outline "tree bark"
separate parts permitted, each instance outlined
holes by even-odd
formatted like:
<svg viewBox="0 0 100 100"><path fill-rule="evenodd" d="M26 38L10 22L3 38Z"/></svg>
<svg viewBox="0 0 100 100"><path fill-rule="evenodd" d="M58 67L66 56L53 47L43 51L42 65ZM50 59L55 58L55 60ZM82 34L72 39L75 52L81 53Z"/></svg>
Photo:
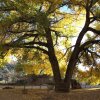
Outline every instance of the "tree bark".
<svg viewBox="0 0 100 100"><path fill-rule="evenodd" d="M79 35L76 42L75 47L69 60L69 62L67 68L65 77L64 81L67 85L66 89L68 89L65 91L69 92L70 90L71 79L73 74L73 72L77 63L79 54L80 52L80 48L81 42L85 34L88 30L88 28L90 24L90 8L89 4L88 6L89 2L87 2L86 9L86 19L85 24L83 28L79 34Z"/></svg>
<svg viewBox="0 0 100 100"><path fill-rule="evenodd" d="M75 68L77 62L78 56L79 53L75 51L73 52L68 65L65 78L64 81L67 85L66 84L67 87L66 88L67 90L65 91L69 92L70 90L71 79L73 74L73 72Z"/></svg>
<svg viewBox="0 0 100 100"><path fill-rule="evenodd" d="M59 65L56 55L55 57L55 52L53 44L53 42L50 29L48 28L49 29L45 29L46 33L46 37L48 46L48 52L49 60L51 64L52 69L54 77L55 85L55 91L63 91L62 87L63 85L62 86L63 83L61 77L59 66Z"/></svg>

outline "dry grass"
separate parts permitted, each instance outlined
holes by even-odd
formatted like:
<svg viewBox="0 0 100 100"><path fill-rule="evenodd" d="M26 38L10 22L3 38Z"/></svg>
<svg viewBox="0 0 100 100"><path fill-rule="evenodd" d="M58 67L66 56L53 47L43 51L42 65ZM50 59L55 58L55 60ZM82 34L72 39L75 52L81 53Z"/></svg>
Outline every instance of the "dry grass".
<svg viewBox="0 0 100 100"><path fill-rule="evenodd" d="M21 89L10 89L6 90L6 89L4 90L0 90L0 100L100 100L100 89L88 90L76 90L72 91L69 93L56 93L53 91L42 90L42 89L40 90L36 89L32 90L28 90L28 93L27 94L23 94Z"/></svg>

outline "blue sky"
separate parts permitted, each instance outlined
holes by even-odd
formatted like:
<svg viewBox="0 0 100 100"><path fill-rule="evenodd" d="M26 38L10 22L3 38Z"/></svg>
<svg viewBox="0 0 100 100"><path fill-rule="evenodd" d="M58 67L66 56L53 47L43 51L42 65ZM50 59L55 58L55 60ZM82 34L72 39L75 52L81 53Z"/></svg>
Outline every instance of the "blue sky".
<svg viewBox="0 0 100 100"><path fill-rule="evenodd" d="M60 11L63 12L68 13L72 13L73 11L72 10L67 7L69 6L64 6L60 8Z"/></svg>

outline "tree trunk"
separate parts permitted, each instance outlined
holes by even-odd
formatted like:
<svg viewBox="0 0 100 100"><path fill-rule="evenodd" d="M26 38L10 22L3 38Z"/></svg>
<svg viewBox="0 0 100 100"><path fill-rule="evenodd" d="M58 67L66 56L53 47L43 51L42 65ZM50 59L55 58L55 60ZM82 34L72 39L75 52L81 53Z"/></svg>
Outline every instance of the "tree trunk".
<svg viewBox="0 0 100 100"><path fill-rule="evenodd" d="M78 60L78 58L80 51L80 45L83 37L87 30L87 27L84 27L82 31L80 33L76 43L75 47L69 60L69 61L66 72L64 81L67 85L67 92L71 91L70 90L71 80L73 73L74 70Z"/></svg>
<svg viewBox="0 0 100 100"><path fill-rule="evenodd" d="M70 91L71 77L72 79L73 72L77 63L78 57L80 52L79 48L80 50L80 45L83 38L83 37L88 30L88 27L90 23L89 14L90 16L89 10L87 7L86 12L86 19L85 24L81 32L80 32L78 37L76 43L75 47L69 60L69 61L66 72L64 81L62 81L60 73L59 65L57 59L55 55L54 47L53 46L53 42L50 29L48 28L45 29L47 42L48 46L48 50L49 54L48 53L49 58L52 68L54 76L55 84L55 89L56 91L60 91L61 93L61 91L68 92Z"/></svg>
<svg viewBox="0 0 100 100"><path fill-rule="evenodd" d="M66 73L65 79L63 80L62 81L61 76L58 62L57 57L55 55L54 47L53 46L53 42L50 29L46 29L46 35L48 47L48 52L49 60L51 64L52 69L54 77L55 85L55 91L58 92L69 92L70 90L70 85L71 79L73 72L74 69L77 62L77 60L79 52L79 47L80 43L78 42L73 52L69 61L68 67Z"/></svg>
<svg viewBox="0 0 100 100"><path fill-rule="evenodd" d="M62 80L61 82L57 83L55 83L55 91L58 92L62 92L60 93L67 92L67 84Z"/></svg>
<svg viewBox="0 0 100 100"><path fill-rule="evenodd" d="M89 15L90 17L90 11L89 13L90 8L88 8L88 4L87 3L86 12L86 17L85 24L83 28L79 34L79 35L76 42L75 47L69 60L69 61L66 72L65 79L64 80L67 85L67 89L66 87L68 93L70 90L71 79L73 74L73 72L77 63L78 57L80 52L80 48L81 42L85 34L88 30L89 24L90 24L90 20Z"/></svg>
<svg viewBox="0 0 100 100"><path fill-rule="evenodd" d="M61 85L63 84L62 81L59 67L58 61L56 55L55 57L55 52L53 44L53 42L50 29L48 28L49 29L45 29L46 33L46 37L48 46L48 52L49 60L51 64L52 69L54 77L55 85L55 91L62 91L63 89L61 88L65 85Z"/></svg>
<svg viewBox="0 0 100 100"><path fill-rule="evenodd" d="M80 52L80 48L81 42L83 38L83 37L88 30L89 23L89 19L88 22L86 19L86 22L81 32L80 32L76 42L75 47L69 60L69 61L66 72L64 81L67 85L67 92L71 91L70 90L71 79L73 74L73 72L77 63L79 54Z"/></svg>
<svg viewBox="0 0 100 100"><path fill-rule="evenodd" d="M66 88L67 90L65 91L69 92L70 90L71 80L73 73L74 70L76 65L78 56L78 52L73 52L72 56L70 60L67 68L66 75L64 81L66 83L67 87Z"/></svg>

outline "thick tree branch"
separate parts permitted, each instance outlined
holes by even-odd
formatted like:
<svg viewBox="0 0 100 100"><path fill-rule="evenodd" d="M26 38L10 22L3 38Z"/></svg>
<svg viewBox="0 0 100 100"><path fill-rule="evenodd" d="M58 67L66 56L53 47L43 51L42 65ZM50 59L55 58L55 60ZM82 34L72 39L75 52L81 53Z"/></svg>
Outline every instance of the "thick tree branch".
<svg viewBox="0 0 100 100"><path fill-rule="evenodd" d="M36 32L34 31L38 32L38 31L34 29L32 30L25 30L17 31L7 30L7 32L13 33L17 33L16 34L18 33L29 32Z"/></svg>
<svg viewBox="0 0 100 100"><path fill-rule="evenodd" d="M33 41L25 43L21 44L23 45L30 45L28 46L36 45L48 47L47 43L43 42L36 42Z"/></svg>
<svg viewBox="0 0 100 100"><path fill-rule="evenodd" d="M17 44L13 44L9 43L11 44L7 44L1 45L5 48L31 48L39 50L48 55L48 51L38 46L33 46L35 45L29 46L21 45Z"/></svg>
<svg viewBox="0 0 100 100"><path fill-rule="evenodd" d="M4 11L2 12L7 11L11 11L16 10L14 11L18 10L13 6L11 7L0 7L0 11Z"/></svg>
<svg viewBox="0 0 100 100"><path fill-rule="evenodd" d="M92 29L94 28L89 27L88 30L98 35L100 35L100 30Z"/></svg>
<svg viewBox="0 0 100 100"><path fill-rule="evenodd" d="M84 36L88 30L88 29L90 22L90 13L89 0L87 0L86 7L85 6L86 12L86 18L85 23L83 28L79 34L79 35L76 42L75 47L70 57L66 72L64 81L67 82L68 86L67 88L70 88L70 84L74 69L75 69L76 63L77 63L80 51L79 49L81 44L81 42ZM68 91L69 91L69 90L68 89Z"/></svg>
<svg viewBox="0 0 100 100"><path fill-rule="evenodd" d="M12 42L14 43L18 43L22 41L24 39L28 37L34 37L35 40L37 38L39 34L24 34L24 35L20 37L15 41Z"/></svg>
<svg viewBox="0 0 100 100"><path fill-rule="evenodd" d="M97 16L93 15L95 17L90 17L90 21L91 19L90 23L93 23L95 21L100 21L100 20Z"/></svg>
<svg viewBox="0 0 100 100"><path fill-rule="evenodd" d="M48 51L38 46L24 46L24 48L31 48L39 50L43 52L43 53L48 55ZM22 46L22 48L23 48L23 47Z"/></svg>

